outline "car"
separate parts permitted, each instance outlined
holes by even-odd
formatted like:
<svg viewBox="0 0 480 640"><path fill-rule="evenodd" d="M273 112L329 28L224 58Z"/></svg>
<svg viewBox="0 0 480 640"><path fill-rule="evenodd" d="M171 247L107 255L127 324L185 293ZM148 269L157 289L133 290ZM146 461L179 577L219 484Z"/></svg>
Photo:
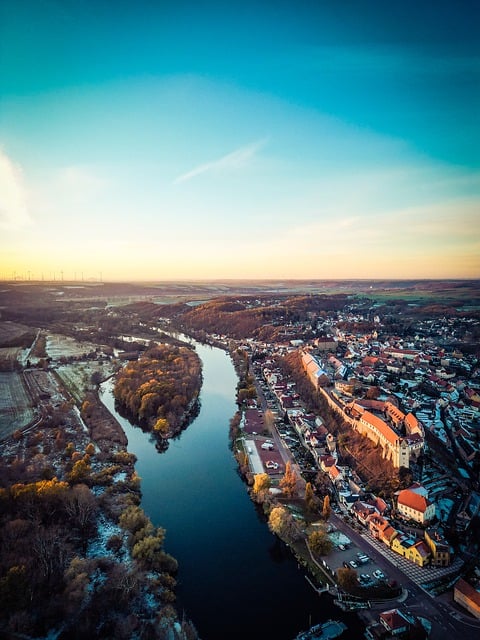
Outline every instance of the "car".
<svg viewBox="0 0 480 640"><path fill-rule="evenodd" d="M266 468L275 470L279 467L278 463L271 460L270 460L265 463Z"/></svg>
<svg viewBox="0 0 480 640"><path fill-rule="evenodd" d="M343 551L346 549L345 545L341 544L338 544L338 548Z"/></svg>
<svg viewBox="0 0 480 640"><path fill-rule="evenodd" d="M353 560L352 559L349 563L350 567L355 569L358 568L358 564Z"/></svg>
<svg viewBox="0 0 480 640"><path fill-rule="evenodd" d="M350 568L347 562L345 561L344 560L343 565L345 568Z"/></svg>
<svg viewBox="0 0 480 640"><path fill-rule="evenodd" d="M377 570L373 572L373 576L378 580L380 580L385 579L385 575L381 570Z"/></svg>
<svg viewBox="0 0 480 640"><path fill-rule="evenodd" d="M370 577L369 574L361 574L360 577L360 579L366 582L370 581Z"/></svg>

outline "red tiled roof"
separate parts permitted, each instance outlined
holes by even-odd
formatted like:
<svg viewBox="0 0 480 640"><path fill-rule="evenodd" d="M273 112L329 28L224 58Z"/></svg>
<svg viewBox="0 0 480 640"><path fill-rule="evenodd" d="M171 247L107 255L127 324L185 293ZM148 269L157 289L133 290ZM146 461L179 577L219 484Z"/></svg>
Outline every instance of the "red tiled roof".
<svg viewBox="0 0 480 640"><path fill-rule="evenodd" d="M419 425L418 420L412 413L408 413L405 417L405 425L407 429L414 430L419 428Z"/></svg>
<svg viewBox="0 0 480 640"><path fill-rule="evenodd" d="M384 421L368 411L364 411L361 419L365 421L377 429L385 438L388 441L392 444L396 444L399 439L399 437Z"/></svg>
<svg viewBox="0 0 480 640"><path fill-rule="evenodd" d="M387 526L382 532L382 537L386 540L391 540L397 533L396 529L391 526Z"/></svg>
<svg viewBox="0 0 480 640"><path fill-rule="evenodd" d="M428 506L432 504L427 498L415 492L408 489L400 491L397 502L407 507L409 507L421 513L425 512Z"/></svg>
<svg viewBox="0 0 480 640"><path fill-rule="evenodd" d="M404 416L403 412L398 409L394 404L390 402L386 402L385 409L388 415L392 417L392 419L394 419L398 421L403 420L405 416Z"/></svg>
<svg viewBox="0 0 480 640"><path fill-rule="evenodd" d="M397 609L396 609L380 613L380 618L384 623L391 631L398 630L408 625L408 621L404 617Z"/></svg>

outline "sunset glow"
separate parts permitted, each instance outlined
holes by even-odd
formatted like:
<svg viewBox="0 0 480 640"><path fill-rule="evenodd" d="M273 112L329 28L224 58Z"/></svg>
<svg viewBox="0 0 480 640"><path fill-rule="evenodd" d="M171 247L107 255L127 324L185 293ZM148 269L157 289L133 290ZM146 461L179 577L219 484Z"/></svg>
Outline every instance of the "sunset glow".
<svg viewBox="0 0 480 640"><path fill-rule="evenodd" d="M439 3L434 12L423 3L404 2L398 16L388 4L363 1L337 12L335 3L219 3L120 3L113 11L111 2L4 3L0 11L0 279L141 280L240 278L472 278L480 277L480 130L480 48L475 18L458 3Z"/></svg>

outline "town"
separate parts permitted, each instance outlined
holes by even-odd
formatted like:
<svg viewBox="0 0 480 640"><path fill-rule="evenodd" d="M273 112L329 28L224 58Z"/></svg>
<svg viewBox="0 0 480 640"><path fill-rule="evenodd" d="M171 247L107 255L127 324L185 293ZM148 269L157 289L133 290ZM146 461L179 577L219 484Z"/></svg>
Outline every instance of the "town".
<svg viewBox="0 0 480 640"><path fill-rule="evenodd" d="M477 310L461 305L402 302L400 290L385 296L384 285L371 293L310 291L267 292L264 287L246 285L219 295L217 287L171 287L164 290L106 285L85 287L60 284L7 286L3 292L2 380L9 391L2 403L4 455L19 461L18 442L27 457L22 437L36 446L35 464L40 464L38 426L51 422L52 398L58 397L59 411L80 429L83 449L98 440L85 405L93 402L92 390L126 363L138 360L148 346L180 331L229 352L240 380L237 387L238 423L231 444L252 492L263 477L269 498L282 497L285 476L292 470L295 488L290 500L283 500L296 527L306 533L324 526L321 506L306 518L300 507L310 489L323 498L323 515L327 523L328 548L300 560L313 568L312 585L322 599L327 591L341 610L359 612L366 626L367 638L416 637L420 630L432 638L472 636L479 631L480 602L478 552L480 493L480 368L478 351L480 322ZM125 437L115 431L116 446L102 442L106 463L95 462L95 484L113 469L107 450L119 460L125 453ZM27 331L32 326L26 348L14 347L10 330ZM139 484L128 460L129 491ZM76 439L73 426L67 439Z"/></svg>
<svg viewBox="0 0 480 640"><path fill-rule="evenodd" d="M386 332L377 305L368 306L363 300L320 318L314 313L293 323L283 320L281 340L269 341L251 339L234 342L248 356L258 397L244 400L245 408L242 427L244 449L248 454L250 470L254 475L266 473L277 487L290 456L302 480L309 481L322 472L330 481L333 513L329 523L334 549L321 560L328 576L343 566L355 570L358 582L365 587L400 583L406 578L432 597L450 592L455 603L478 618L480 610L480 570L478 566L479 462L480 397L478 353L464 352L458 347L466 336L478 335L479 319L471 317L408 319L408 336ZM349 465L340 453L336 438L329 430L321 413L306 409L295 383L276 362L291 353L297 353L305 375L333 413L337 414L354 431L371 441L396 470L408 471L409 485L390 494L384 490L374 491L363 476L361 459ZM395 608L396 616L390 616L390 628L381 618L370 626L372 639L379 630L393 634L413 628L413 619ZM353 610L369 606L359 598L340 598L339 605ZM231 336L212 333L207 338L232 350ZM376 566L370 550L380 553L387 563ZM249 301L249 309L263 303ZM360 531L360 544L353 543ZM350 330L365 325L367 330Z"/></svg>

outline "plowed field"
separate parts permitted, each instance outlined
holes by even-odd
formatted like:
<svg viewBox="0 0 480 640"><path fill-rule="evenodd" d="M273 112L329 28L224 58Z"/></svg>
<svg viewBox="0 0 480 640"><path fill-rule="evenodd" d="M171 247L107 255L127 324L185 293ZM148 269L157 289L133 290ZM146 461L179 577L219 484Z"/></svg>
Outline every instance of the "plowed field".
<svg viewBox="0 0 480 640"><path fill-rule="evenodd" d="M33 419L34 413L30 398L25 388L21 374L14 372L0 372L0 440L12 434L15 430L23 428Z"/></svg>

